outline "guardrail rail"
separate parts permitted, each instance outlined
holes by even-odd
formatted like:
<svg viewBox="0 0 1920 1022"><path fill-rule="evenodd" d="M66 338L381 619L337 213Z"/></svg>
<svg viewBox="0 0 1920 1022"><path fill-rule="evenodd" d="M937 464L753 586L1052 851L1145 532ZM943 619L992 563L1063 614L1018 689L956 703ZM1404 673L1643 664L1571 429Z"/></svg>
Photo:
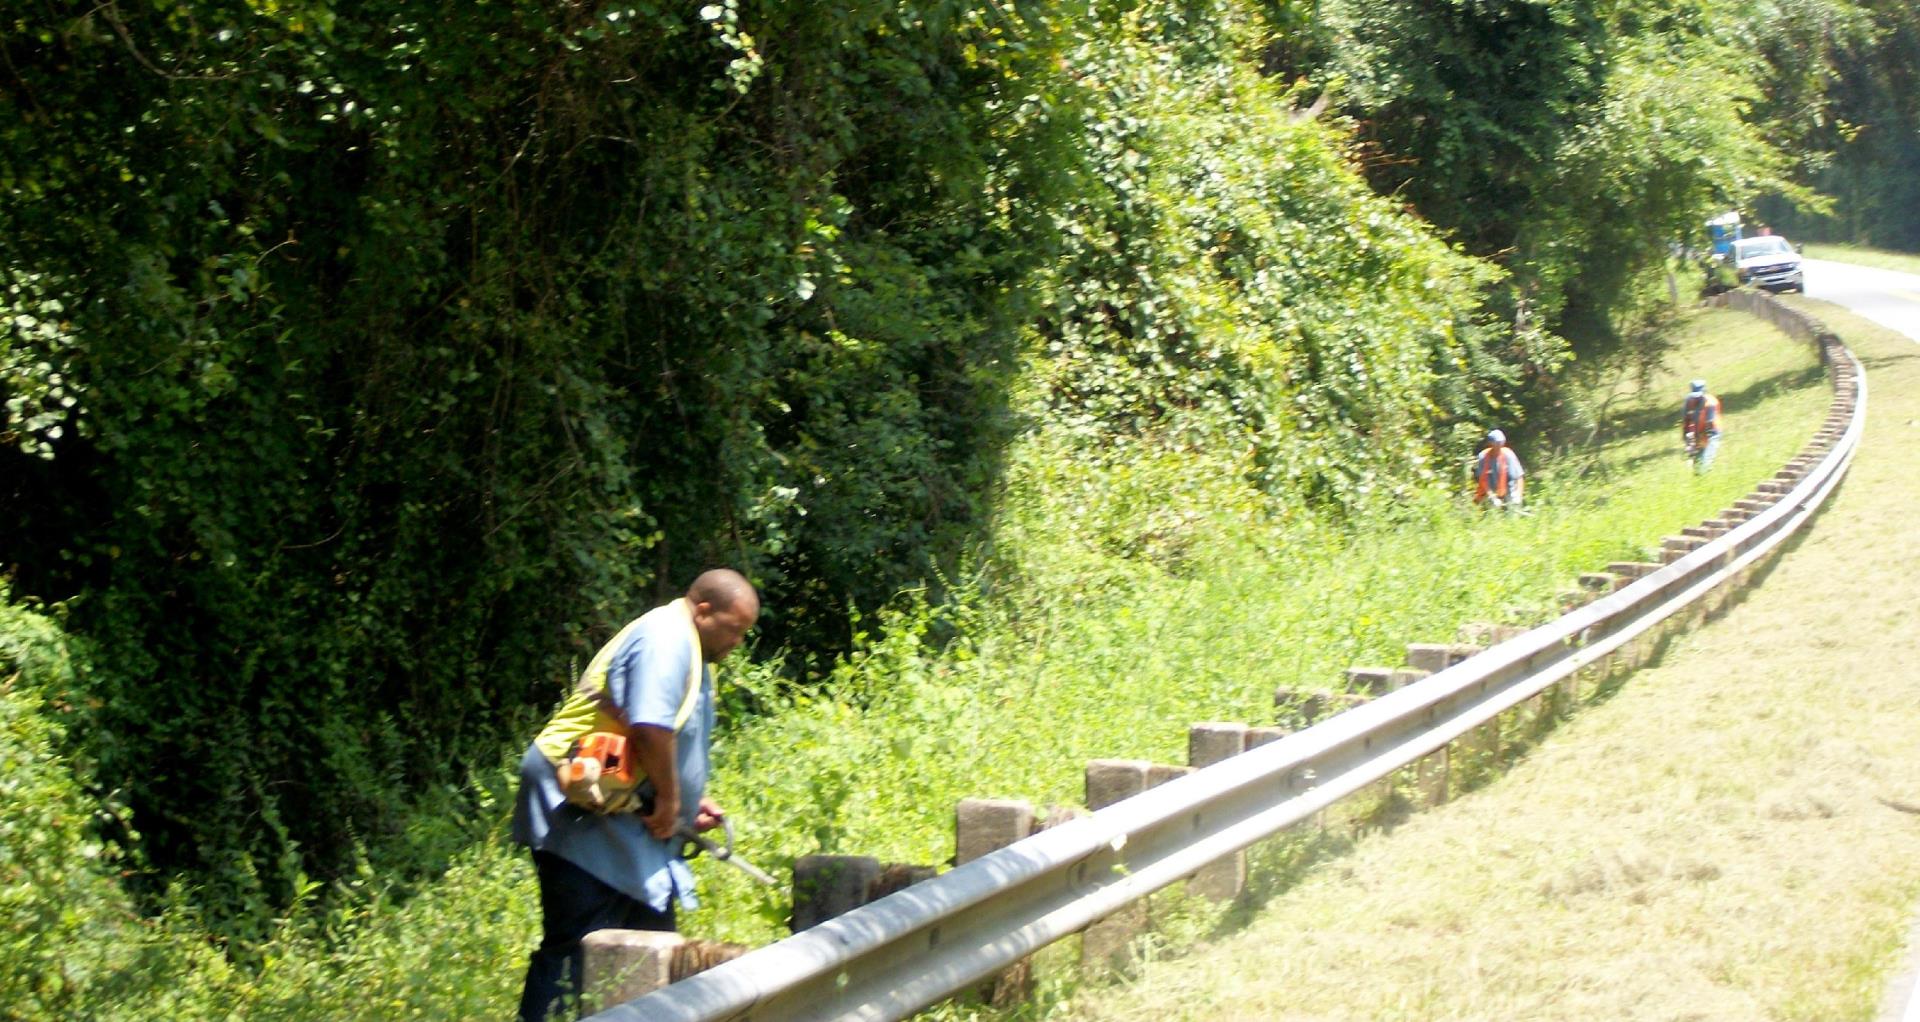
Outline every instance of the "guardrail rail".
<svg viewBox="0 0 1920 1022"><path fill-rule="evenodd" d="M1740 504L1737 524L1690 550L1673 549L1671 562L1583 606L1424 678L1307 728L1040 833L785 939L593 1016L593 1022L710 1022L716 1020L898 1019L983 982L1039 950L1196 871L1300 822L1435 752L1620 650L1748 574L1809 520L1839 484L1858 447L1865 422L1866 383L1863 368L1839 340L1802 314L1760 296L1737 291L1714 302L1758 314L1819 347L1835 391L1829 416L1804 453Z"/></svg>

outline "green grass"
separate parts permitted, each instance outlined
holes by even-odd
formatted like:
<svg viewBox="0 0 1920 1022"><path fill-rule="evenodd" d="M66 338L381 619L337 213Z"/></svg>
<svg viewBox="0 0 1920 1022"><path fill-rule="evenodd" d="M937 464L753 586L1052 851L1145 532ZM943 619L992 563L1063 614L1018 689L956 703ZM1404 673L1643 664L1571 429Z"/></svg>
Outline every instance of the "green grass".
<svg viewBox="0 0 1920 1022"><path fill-rule="evenodd" d="M839 688L859 698L809 700L733 734L719 753L717 795L730 804L753 853L776 864L810 851L870 854L894 861L933 863L950 856L953 803L967 796L1026 798L1042 805L1079 801L1086 761L1111 756L1183 763L1188 724L1206 719L1270 723L1275 686L1338 687L1348 665L1399 663L1406 642L1451 641L1461 624L1482 620L1541 621L1579 573L1655 555L1661 537L1710 516L1768 476L1801 445L1826 407L1827 391L1812 352L1738 313L1718 312L1694 320L1673 364L1644 389L1623 380L1607 409L1599 446L1536 462L1530 518L1490 517L1469 509L1457 493L1380 513L1362 528L1346 531L1268 515L1225 458L1119 449L1100 459L1055 449L1036 436L1017 455L996 553L1019 568L1012 583L978 600L960 643L937 655L912 640L913 613L851 665ZM1705 374L1726 403L1729 435L1713 474L1692 476L1679 450L1678 406L1688 378ZM724 877L714 914L697 917L694 927L744 941L771 938L777 907L752 903L743 887ZM1465 451L1447 471L1465 482Z"/></svg>
<svg viewBox="0 0 1920 1022"><path fill-rule="evenodd" d="M1365 839L1337 861L1321 861L1293 888L1276 893L1251 925L1181 957L1148 964L1130 985L1076 990L1049 1017L1166 1022L1189 1019L1570 1019L1868 1022L1897 964L1920 890L1920 827L1888 802L1920 802L1920 762L1912 754L1912 735L1920 726L1920 684L1912 675L1920 539L1909 524L1920 481L1911 468L1920 450L1920 347L1819 302L1805 304L1852 345L1869 371L1868 425L1861 451L1831 502L1728 615L1675 641L1659 663L1583 710L1507 774L1473 794Z"/></svg>
<svg viewBox="0 0 1920 1022"><path fill-rule="evenodd" d="M1848 263L1920 275L1920 254L1906 253L1849 245L1808 244L1802 247L1803 254L1810 258Z"/></svg>
<svg viewBox="0 0 1920 1022"><path fill-rule="evenodd" d="M778 690L770 665L744 666L724 679L779 710L726 731L717 747L714 792L737 821L741 853L778 874L798 855L819 851L870 854L892 861L939 863L950 857L953 804L966 796L1020 797L1042 804L1078 802L1086 760L1122 756L1181 762L1189 723L1202 720L1270 721L1276 685L1337 687L1346 666L1398 663L1404 643L1451 640L1460 625L1477 620L1541 621L1575 576L1612 560L1649 558L1663 536L1711 515L1767 476L1803 442L1824 410L1827 394L1811 352L1745 316L1717 311L1693 317L1670 365L1643 388L1626 377L1612 383L1594 445L1548 454L1522 429L1509 431L1531 470L1532 517L1486 516L1464 503L1467 450L1433 470L1450 483L1410 505L1376 508L1367 520L1339 530L1267 501L1245 483L1244 443L1178 450L1126 444L1098 453L1069 449L1042 430L1013 451L1001 518L974 574L951 582L958 599L935 611L906 593L822 689ZM104 1006L94 1017L313 1019L351 1016L434 1019L503 1015L513 1000L538 921L531 873L521 852L497 841L477 846L429 892L398 907L381 901L370 876L365 899L290 925L258 974L220 966L217 956L177 954L152 966L169 1006L157 1016L135 997ZM686 934L760 944L783 934L784 898L755 891L720 864L696 860L707 906L682 918ZM1685 379L1704 374L1726 401L1729 435L1714 473L1693 477L1678 451L1677 414ZM192 947L190 919L153 926L153 947Z"/></svg>

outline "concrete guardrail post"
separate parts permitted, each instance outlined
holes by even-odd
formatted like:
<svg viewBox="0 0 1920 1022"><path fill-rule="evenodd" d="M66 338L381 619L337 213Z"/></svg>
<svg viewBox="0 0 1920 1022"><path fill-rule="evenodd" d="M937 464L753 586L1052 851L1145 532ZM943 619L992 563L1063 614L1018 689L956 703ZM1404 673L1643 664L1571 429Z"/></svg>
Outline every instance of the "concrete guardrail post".
<svg viewBox="0 0 1920 1022"><path fill-rule="evenodd" d="M1429 676L1431 672L1409 667L1392 670L1389 690L1397 690L1412 684Z"/></svg>
<svg viewBox="0 0 1920 1022"><path fill-rule="evenodd" d="M1501 736L1502 723L1500 716L1495 716L1486 723L1473 730L1467 738L1468 747L1475 752L1481 761L1480 766L1484 769L1490 769L1497 766L1501 753Z"/></svg>
<svg viewBox="0 0 1920 1022"><path fill-rule="evenodd" d="M1194 768L1182 765L1162 764L1150 764L1147 787L1155 787L1193 772Z"/></svg>
<svg viewBox="0 0 1920 1022"><path fill-rule="evenodd" d="M1247 748L1249 728L1245 724L1230 722L1203 722L1192 725L1189 730L1188 761L1193 768L1205 768L1237 755ZM1187 890L1196 895L1216 901L1229 901L1239 896L1244 889L1247 877L1246 853L1236 852L1198 871L1187 881Z"/></svg>
<svg viewBox="0 0 1920 1022"><path fill-rule="evenodd" d="M1083 969L1095 974L1126 968L1132 964L1132 945L1135 939L1148 928L1150 920L1147 898L1142 898L1089 925L1081 934L1081 960ZM1096 811L1146 791L1154 764L1146 761L1108 759L1089 762L1086 772L1086 801L1088 809Z"/></svg>
<svg viewBox="0 0 1920 1022"><path fill-rule="evenodd" d="M1591 593L1602 594L1612 592L1622 580L1617 576L1610 573L1593 572L1580 574L1576 580L1580 588Z"/></svg>
<svg viewBox="0 0 1920 1022"><path fill-rule="evenodd" d="M591 932L582 939L582 987L584 1004L593 1011L630 1001L672 983L675 951L685 942L679 934L669 931L604 929Z"/></svg>
<svg viewBox="0 0 1920 1022"><path fill-rule="evenodd" d="M1680 536L1663 537L1661 555L1663 562L1670 564L1680 560L1688 553L1700 545L1699 541L1690 537Z"/></svg>
<svg viewBox="0 0 1920 1022"><path fill-rule="evenodd" d="M1405 662L1411 668L1436 673L1461 662L1480 652L1482 647L1462 644L1428 644L1420 643L1407 645Z"/></svg>
<svg viewBox="0 0 1920 1022"><path fill-rule="evenodd" d="M1210 766L1240 754L1247 748L1249 727L1245 723L1231 722L1199 722L1189 728L1188 759L1189 765L1198 768Z"/></svg>
<svg viewBox="0 0 1920 1022"><path fill-rule="evenodd" d="M963 865L1023 839L1033 833L1035 822L1035 810L1031 803L1019 800L976 798L966 798L957 803L955 815L955 844L954 865Z"/></svg>
<svg viewBox="0 0 1920 1022"><path fill-rule="evenodd" d="M789 921L790 929L796 933L937 875L938 869L930 866L884 863L870 856L815 854L798 858L793 865L793 909Z"/></svg>
<svg viewBox="0 0 1920 1022"><path fill-rule="evenodd" d="M1481 648L1488 648L1518 637L1528 630L1525 626L1512 624L1500 624L1485 622L1472 622L1459 627L1459 645Z"/></svg>
<svg viewBox="0 0 1920 1022"><path fill-rule="evenodd" d="M1439 805L1449 798L1450 746L1444 746L1421 758L1415 766L1415 786L1419 802L1426 805Z"/></svg>
<svg viewBox="0 0 1920 1022"><path fill-rule="evenodd" d="M1148 776L1153 764L1146 760L1102 759L1088 763L1085 778L1085 800L1088 809L1096 811L1145 791L1148 787Z"/></svg>
<svg viewBox="0 0 1920 1022"><path fill-rule="evenodd" d="M1253 726L1248 728L1246 736L1246 749L1252 749L1281 739L1293 733L1292 729L1279 726Z"/></svg>
<svg viewBox="0 0 1920 1022"><path fill-rule="evenodd" d="M1283 687L1275 689L1275 706L1276 716L1283 726L1303 728L1368 701L1369 697L1363 694Z"/></svg>
<svg viewBox="0 0 1920 1022"><path fill-rule="evenodd" d="M1024 839L1035 832L1038 821L1032 804L1022 800L969 798L957 803L955 817L955 867L960 866ZM977 987L975 996L995 1007L1006 1008L1030 999L1033 985L1033 959L1026 958Z"/></svg>
<svg viewBox="0 0 1920 1022"><path fill-rule="evenodd" d="M1351 692L1374 696L1386 694L1394 688L1394 669L1385 667L1350 667L1345 670L1346 689Z"/></svg>
<svg viewBox="0 0 1920 1022"><path fill-rule="evenodd" d="M879 881L884 868L877 858L866 856L815 854L800 857L793 863L793 909L789 922L791 931L797 933L866 904L873 886Z"/></svg>

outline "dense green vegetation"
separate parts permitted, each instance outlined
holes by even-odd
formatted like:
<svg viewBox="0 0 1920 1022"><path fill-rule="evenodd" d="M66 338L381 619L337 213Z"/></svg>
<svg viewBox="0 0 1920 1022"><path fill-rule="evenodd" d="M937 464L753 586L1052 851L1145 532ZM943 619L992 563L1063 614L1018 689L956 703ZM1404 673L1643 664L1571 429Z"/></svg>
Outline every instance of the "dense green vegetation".
<svg viewBox="0 0 1920 1022"><path fill-rule="evenodd" d="M220 923L247 937L304 888L369 855L389 869L434 868L463 837L411 825L470 761L490 762L551 701L598 636L709 562L739 562L767 589L766 644L803 678L847 646L849 622L982 542L1023 351L1044 352L1039 413L1074 418L1092 443L1119 432L1232 430L1252 447L1265 488L1329 508L1412 482L1429 439L1505 394L1501 358L1476 342L1475 268L1364 188L1340 156L1340 135L1306 117L1250 64L1266 23L1238 5L1049 12L943 7L565 9L528 1L448 19L408 2L336 20L323 5L25 9L6 38L16 101L4 126L4 253L15 314L7 345L6 561L22 598L61 602L68 627L95 644L93 667L60 693L88 759L125 794L142 854L162 875L189 872Z"/></svg>
<svg viewBox="0 0 1920 1022"><path fill-rule="evenodd" d="M1790 60L1810 74L1831 66L1833 81L1801 93L1802 102L1781 108L1822 158L1812 182L1834 200L1831 212L1810 211L1776 199L1762 201L1756 208L1792 236L1920 253L1920 77L1920 10L1905 0L1858 0L1850 17L1812 22L1803 43L1817 58L1811 61ZM1769 60L1787 56L1782 52L1769 52Z"/></svg>
<svg viewBox="0 0 1920 1022"><path fill-rule="evenodd" d="M1036 432L1015 445L1000 517L1004 563L1025 569L1020 586L995 593L992 575L956 584L939 610L911 596L866 623L863 636L824 686L794 687L766 662L727 673L727 683L781 709L732 726L719 748L718 793L738 821L743 851L776 870L798 855L827 849L933 863L950 855L952 803L981 793L1073 804L1084 759L1120 755L1179 761L1190 719L1264 719L1276 683L1336 686L1343 666L1391 660L1403 642L1445 638L1466 620L1539 620L1573 575L1614 559L1644 557L1661 536L1720 509L1797 449L1824 411L1827 390L1811 351L1736 313L1717 312L1692 323L1672 364L1649 378L1614 374L1592 385L1601 430L1587 456L1537 468L1533 517L1490 519L1438 498L1342 528L1262 514L1266 498L1235 465L1246 454L1229 446L1187 459L1123 449L1098 462L1060 457L1063 428ZM161 1001L123 1001L129 987L85 982L26 1001L49 1017L315 1019L361 1016L431 1019L487 1017L512 1000L538 914L524 853L504 843L497 827L462 853L430 889L400 905L386 899L380 879L363 870L341 883L327 910L285 923L260 949L260 967L236 970L192 943L194 919L182 910L138 927L128 919L97 944L92 926L121 907L106 888L69 926L79 948L141 959L122 982ZM754 942L779 934L787 905L711 862L696 861L709 907L685 920L687 932ZM1728 400L1730 438L1714 474L1695 480L1673 446L1673 402L1687 377L1708 374ZM41 873L84 872L83 851L68 850ZM962 634L960 642L932 642L939 625ZM1170 508L1169 492L1192 498Z"/></svg>
<svg viewBox="0 0 1920 1022"><path fill-rule="evenodd" d="M1472 254L1509 266L1512 276L1491 297L1519 337L1550 330L1593 352L1608 351L1669 296L1654 286L1669 242L1697 240L1702 209L1770 192L1817 207L1820 200L1792 182L1791 171L1810 150L1784 141L1805 138L1797 119L1821 102L1797 76L1824 72L1824 51L1803 52L1851 8L1827 3L1621 3L1593 0L1547 4L1508 0L1326 0L1321 57L1303 62L1322 80L1342 82L1341 107L1356 119L1370 180L1382 191L1403 196Z"/></svg>
<svg viewBox="0 0 1920 1022"><path fill-rule="evenodd" d="M1764 189L1801 195L1791 173L1817 140L1775 132L1808 70L1741 44L1781 38L1773 4L1159 0L1086 6L727 1L708 5L382 1L339 12L323 0L179 0L138 6L23 0L0 15L0 566L10 590L0 630L7 766L43 822L6 829L0 881L25 894L22 927L125 927L126 941L270 1017L287 957L314 957L451 864L496 878L497 770L602 636L710 563L736 563L763 585L769 614L729 710L741 736L761 717L836 734L833 714L880 713L924 675L963 677L982 659L1038 683L1057 664L991 659L1004 642L1143 661L1111 636L1273 591L1265 560L1293 561L1316 593L1365 589L1337 552L1474 541L1444 495L1472 438L1491 421L1516 428L1550 480L1553 444L1575 445L1592 419L1564 382L1659 356L1663 258L1704 212ZM842 809L876 797L851 737L845 761L780 794L825 847L866 834ZM1303 672L1401 640L1416 621L1353 607L1331 632L1288 616L1340 608L1325 600L1238 624L1318 637ZM125 962L110 957L20 995L50 1007L106 1003ZM69 914L38 918L41 862L111 864ZM1166 652L1168 689L1186 685L1194 656L1231 658L1229 632L1200 632ZM476 909L443 880L415 900L421 913L523 910ZM888 755L923 755L942 709L900 709L924 733ZM1805 18L1853 16L1842 1L1803 0ZM1070 614L1074 593L1132 617ZM1557 579L1564 560L1500 574Z"/></svg>

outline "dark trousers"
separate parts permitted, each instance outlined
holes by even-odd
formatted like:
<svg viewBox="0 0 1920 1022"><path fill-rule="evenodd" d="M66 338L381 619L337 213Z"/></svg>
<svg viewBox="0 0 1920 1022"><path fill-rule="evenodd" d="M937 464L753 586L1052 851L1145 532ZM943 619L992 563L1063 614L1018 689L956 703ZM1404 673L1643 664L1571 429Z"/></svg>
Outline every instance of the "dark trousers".
<svg viewBox="0 0 1920 1022"><path fill-rule="evenodd" d="M580 940L590 932L606 928L669 931L676 929L672 902L661 913L609 886L576 865L552 853L537 850L532 853L538 879L542 916L542 940L531 956L518 1015L520 1022L546 1022L556 1002L567 997L577 1002L581 992L583 955Z"/></svg>

